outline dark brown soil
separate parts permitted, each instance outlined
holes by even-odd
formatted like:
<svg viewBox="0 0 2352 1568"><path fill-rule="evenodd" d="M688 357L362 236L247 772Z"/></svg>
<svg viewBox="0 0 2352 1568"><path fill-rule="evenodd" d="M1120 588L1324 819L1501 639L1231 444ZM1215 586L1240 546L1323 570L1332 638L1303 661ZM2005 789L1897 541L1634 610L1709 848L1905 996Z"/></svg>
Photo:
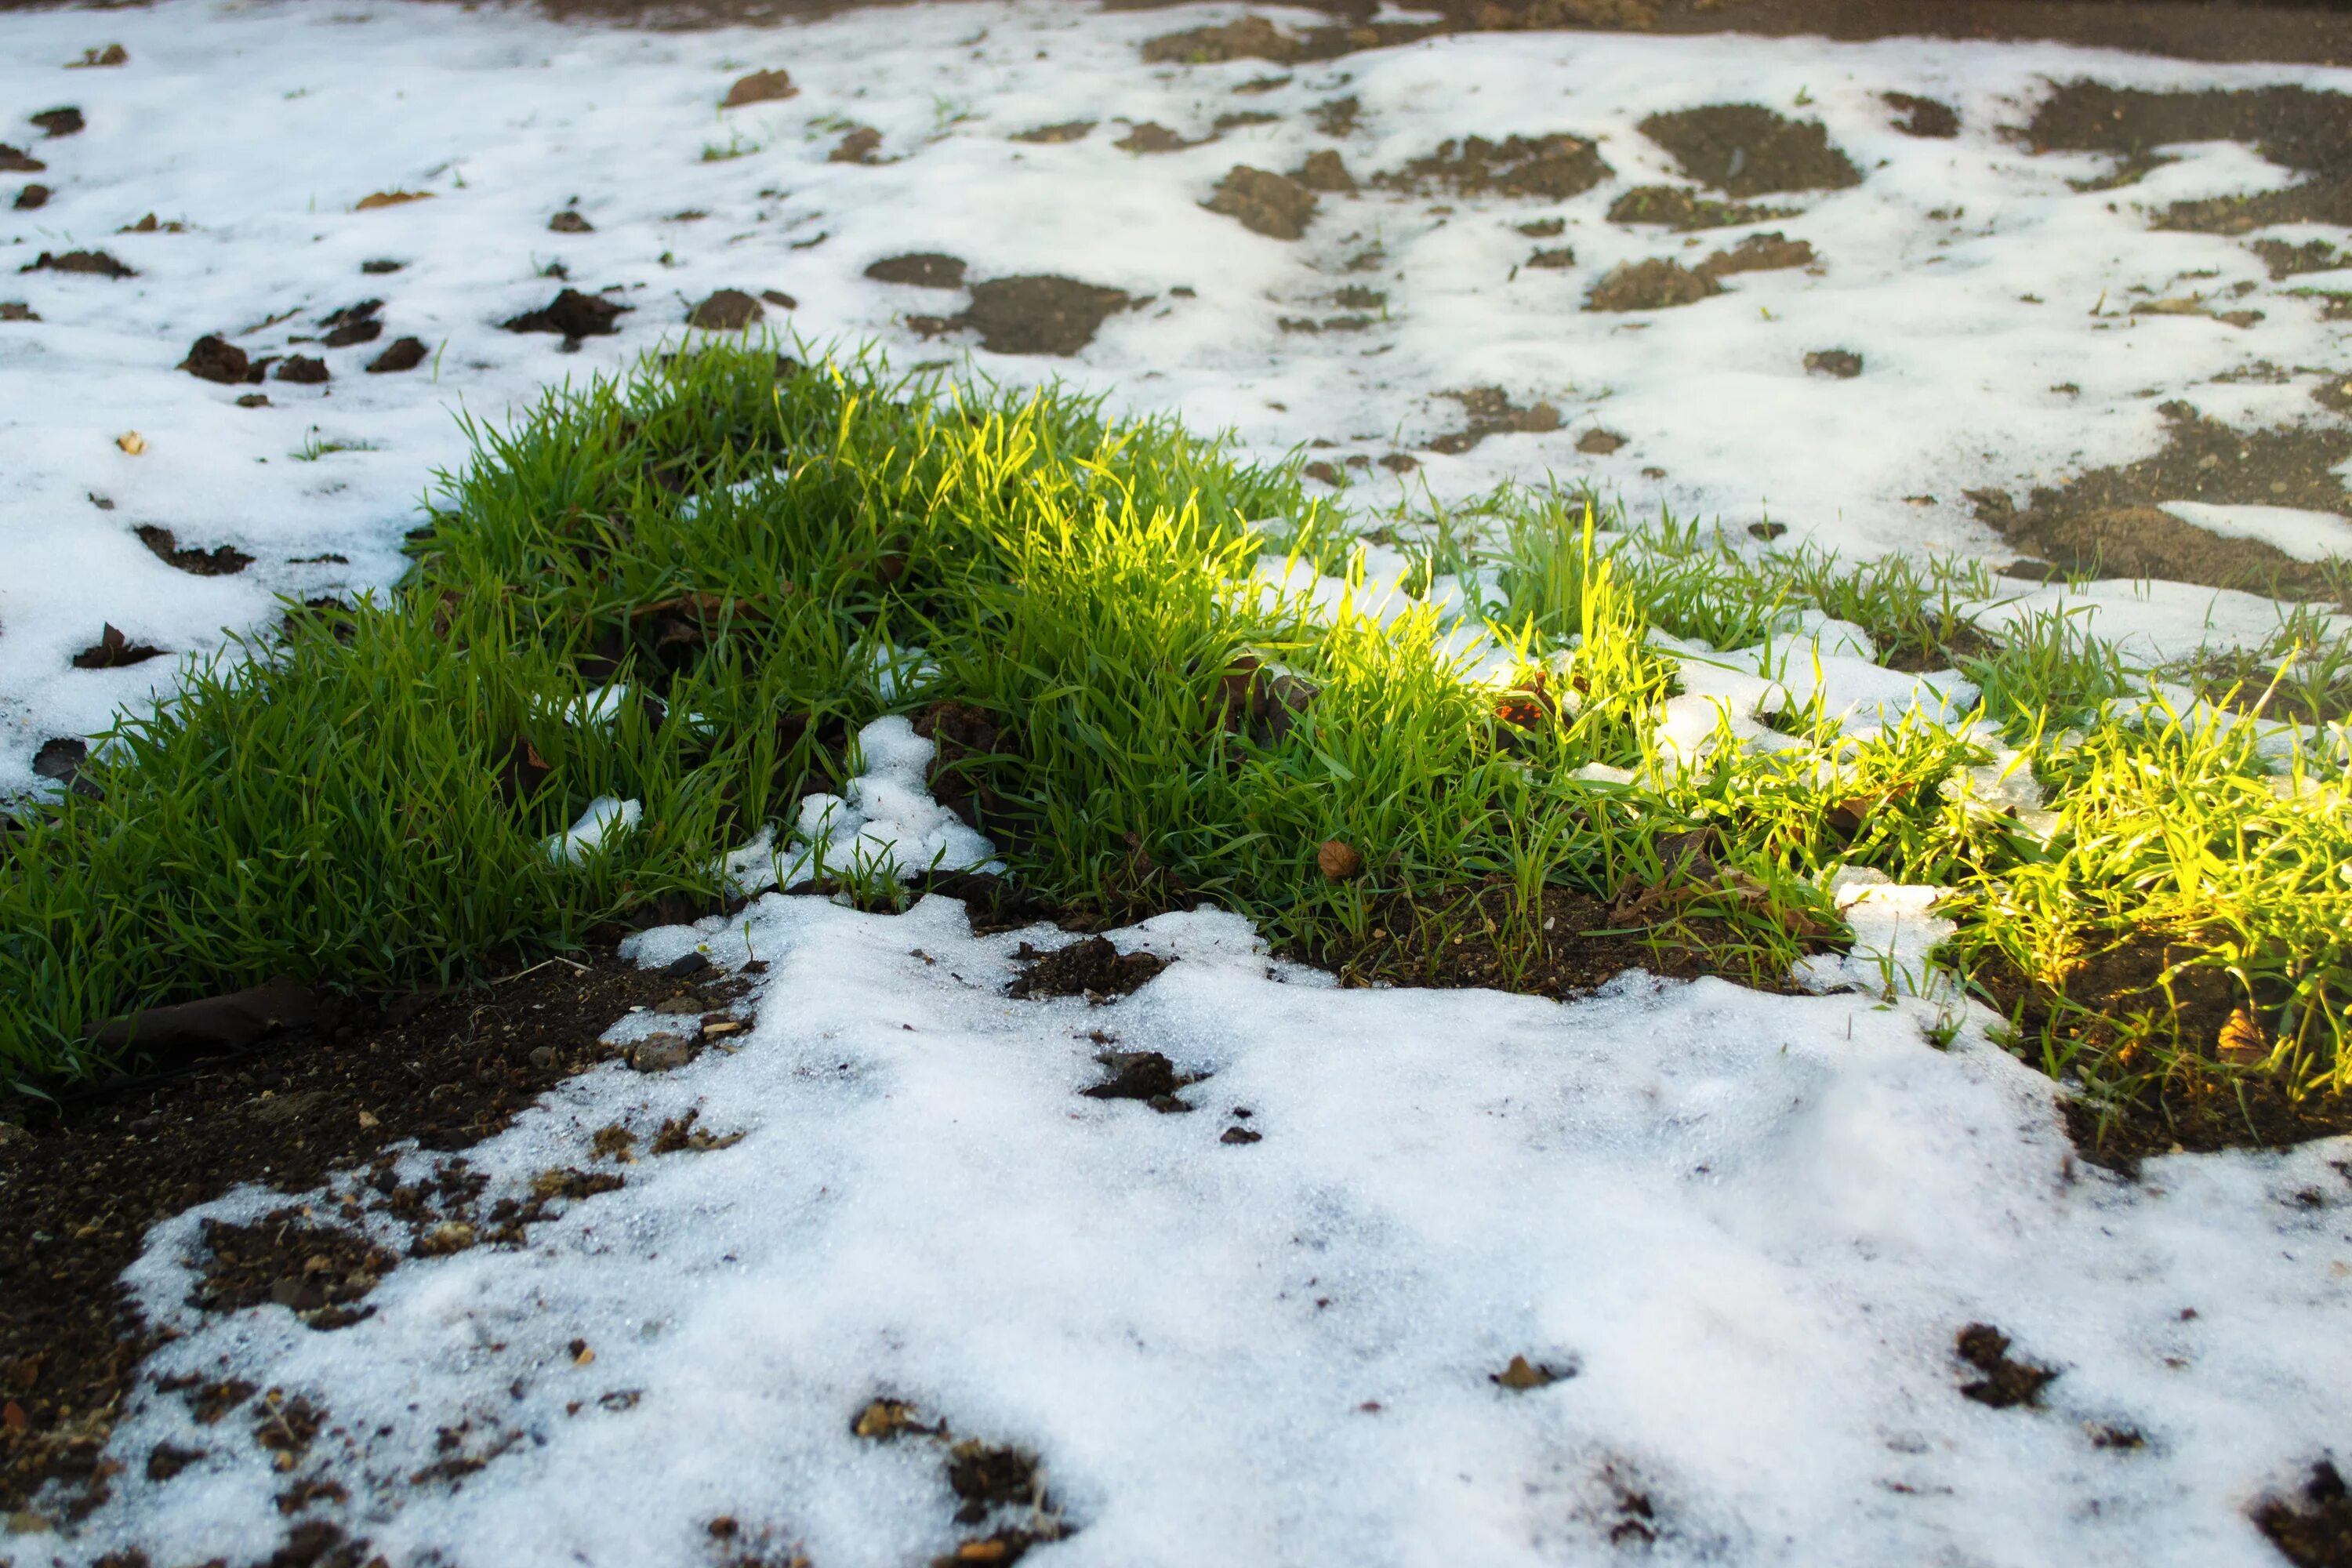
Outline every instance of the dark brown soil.
<svg viewBox="0 0 2352 1568"><path fill-rule="evenodd" d="M1439 437L1428 444L1429 450L1453 456L1470 450L1488 436L1509 433L1547 433L1559 429L1562 417L1550 403L1539 401L1526 409L1516 406L1502 388L1490 386L1435 395L1460 403L1467 418L1466 430Z"/></svg>
<svg viewBox="0 0 2352 1568"><path fill-rule="evenodd" d="M1041 126L1014 134L1011 141L1039 144L1060 144L1083 140L1094 128L1097 122L1093 121L1076 121Z"/></svg>
<svg viewBox="0 0 2352 1568"><path fill-rule="evenodd" d="M2352 265L2352 252L2339 252L2326 240L2313 240L2299 246L2282 240L2255 240L2252 248L2264 263L2273 281L2306 272L2328 270Z"/></svg>
<svg viewBox="0 0 2352 1568"><path fill-rule="evenodd" d="M1537 270L1565 269L1572 268L1576 264L1574 251L1570 247L1535 250L1521 265L1525 268Z"/></svg>
<svg viewBox="0 0 2352 1568"><path fill-rule="evenodd" d="M1517 921L1517 929L1540 931L1539 949L1508 939L1514 924L1512 890L1499 877L1441 898L1421 899L1397 892L1378 900L1367 934L1361 940L1339 939L1321 950L1297 949L1285 954L1334 971L1343 985L1391 984L1439 988L1484 987L1565 999L1589 994L1631 968L1681 980L1727 972L1710 963L1706 946L1676 940L1678 933L1712 934L1718 923L1705 916L1676 921L1675 911L1685 898L1704 891L1703 856L1695 858L1645 909L1634 910L1639 892L1620 911L1591 896L1547 885L1530 917ZM1783 982L1741 970L1727 977L1765 989L1786 989Z"/></svg>
<svg viewBox="0 0 2352 1568"><path fill-rule="evenodd" d="M1532 138L1513 135L1495 142L1478 135L1442 143L1434 153L1409 163L1401 170L1374 176L1374 184L1388 188L1424 193L1440 190L1465 196L1496 195L1510 197L1563 200L1583 194L1613 175L1591 142L1568 133L1552 133Z"/></svg>
<svg viewBox="0 0 2352 1568"><path fill-rule="evenodd" d="M256 364L242 349L214 334L197 339L178 368L202 379L226 385L261 382L268 361Z"/></svg>
<svg viewBox="0 0 2352 1568"><path fill-rule="evenodd" d="M1113 144L1120 150L1133 153L1147 154L1174 153L1200 144L1164 126L1149 121L1133 125L1127 134Z"/></svg>
<svg viewBox="0 0 2352 1568"><path fill-rule="evenodd" d="M1583 309L1594 311L1628 311L1655 310L1691 304L1724 291L1712 275L1687 269L1671 258L1653 258L1621 264L1598 281L1589 294Z"/></svg>
<svg viewBox="0 0 2352 1568"><path fill-rule="evenodd" d="M330 369L322 360L304 355L291 355L277 363L273 374L277 381L299 384L320 384L327 383L331 378Z"/></svg>
<svg viewBox="0 0 2352 1568"><path fill-rule="evenodd" d="M226 543L208 550L180 546L173 531L152 524L141 524L134 530L142 543L158 558L177 570L199 576L217 576L241 574L256 558Z"/></svg>
<svg viewBox="0 0 2352 1568"><path fill-rule="evenodd" d="M45 206L53 193L50 187L37 183L29 183L20 189L12 205L15 210L25 211L37 210Z"/></svg>
<svg viewBox="0 0 2352 1568"><path fill-rule="evenodd" d="M35 113L27 117L29 122L44 131L47 137L56 138L78 134L86 128L86 121L80 110L73 107L61 107Z"/></svg>
<svg viewBox="0 0 2352 1568"><path fill-rule="evenodd" d="M1024 942L1014 955L1024 966L1007 989L1008 996L1034 999L1081 994L1098 1001L1130 994L1158 975L1171 962L1147 952L1121 953L1107 937L1096 936L1043 952Z"/></svg>
<svg viewBox="0 0 2352 1568"><path fill-rule="evenodd" d="M689 311L687 320L689 326L705 331L742 331L757 324L765 313L761 301L751 294L738 289L719 289L698 303Z"/></svg>
<svg viewBox="0 0 2352 1568"><path fill-rule="evenodd" d="M1778 231L1748 236L1730 249L1714 251L1693 271L1710 279L1744 272L1813 267L1818 259L1808 241L1790 241Z"/></svg>
<svg viewBox="0 0 2352 1568"><path fill-rule="evenodd" d="M2060 86L2041 106L2023 133L2035 151L2107 151L2126 162L2146 158L2151 148L2179 142L2229 140L2244 143L2273 163L2306 176L2300 183L2277 192L2177 203L2155 217L2156 226L2231 234L2292 221L2352 225L2352 96L2290 87L2171 93L2121 89L2084 79Z"/></svg>
<svg viewBox="0 0 2352 1568"><path fill-rule="evenodd" d="M1997 1409L2039 1405L2041 1391L2060 1374L2055 1371L2008 1356L2011 1340L1990 1324L1970 1323L1958 1332L1955 1343L1956 1356L1980 1375L1960 1386L1962 1396Z"/></svg>
<svg viewBox="0 0 2352 1568"><path fill-rule="evenodd" d="M1314 192L1334 195L1348 195L1356 192L1357 184L1339 153L1328 148L1310 153L1292 176L1298 184Z"/></svg>
<svg viewBox="0 0 2352 1568"><path fill-rule="evenodd" d="M1895 122L1895 130L1916 138L1942 139L1957 137L1960 127L1959 116L1951 107L1937 100L1897 92L1882 94L1883 101L1900 117Z"/></svg>
<svg viewBox="0 0 2352 1568"><path fill-rule="evenodd" d="M651 1005L678 990L679 981L602 955L583 971L554 962L493 986L383 1003L333 1003L311 1024L241 1052L179 1060L157 1074L49 1101L14 1100L0 1128L0 1256L25 1261L0 1272L0 1380L14 1412L0 1428L0 1510L23 1510L46 1480L62 1483L68 1512L86 1510L109 1485L100 1450L131 1392L132 1371L159 1338L131 1310L117 1281L152 1224L249 1181L293 1194L320 1186L333 1171L355 1172L409 1137L427 1150L459 1150L496 1132L547 1088L600 1056L597 1036L632 1005ZM204 1286L226 1306L278 1299L327 1329L337 1308L353 1308L390 1264L329 1215L295 1213L219 1232ZM413 1199L425 1235L446 1219L430 1194ZM728 993L723 983L703 992L714 1005Z"/></svg>
<svg viewBox="0 0 2352 1568"><path fill-rule="evenodd" d="M879 259L866 268L864 276L874 280L894 284L950 289L962 289L967 265L960 258L941 253L915 253Z"/></svg>
<svg viewBox="0 0 2352 1568"><path fill-rule="evenodd" d="M1594 456L1609 456L1627 444L1627 438L1617 433L1596 427L1586 431L1578 438L1577 450L1580 453Z"/></svg>
<svg viewBox="0 0 2352 1568"><path fill-rule="evenodd" d="M116 279L136 276L133 270L107 253L100 251L75 251L59 254L42 251L35 261L18 268L21 273L40 270L100 276Z"/></svg>
<svg viewBox="0 0 2352 1568"><path fill-rule="evenodd" d="M788 71L779 68L754 71L736 80L719 104L722 110L787 100L797 95L798 88L791 81Z"/></svg>
<svg viewBox="0 0 2352 1568"><path fill-rule="evenodd" d="M884 138L875 127L856 126L847 131L840 141L827 154L827 162L857 164L871 164L880 161L876 155Z"/></svg>
<svg viewBox="0 0 2352 1568"><path fill-rule="evenodd" d="M1439 30L1434 25L1390 23L1374 26L1315 27L1302 34L1287 34L1264 17L1249 16L1225 25L1196 28L1154 37L1144 44L1141 55L1147 63L1201 65L1246 58L1263 59L1280 64L1300 64L1329 59L1360 50L1407 43Z"/></svg>
<svg viewBox="0 0 2352 1568"><path fill-rule="evenodd" d="M618 334L617 316L633 309L611 300L565 288L545 307L510 318L500 324L503 330L518 333L551 333L575 344L584 337Z"/></svg>
<svg viewBox="0 0 2352 1568"><path fill-rule="evenodd" d="M2271 505L2341 513L2352 501L2334 468L2352 456L2352 431L2324 426L2242 432L2203 416L2187 403L2173 402L2160 409L2168 423L2166 445L2158 454L2135 463L2084 474L2060 488L2035 487L2022 510L2004 491L1971 491L1977 516L2023 553L2068 570L2304 595L2326 591L2326 574L2260 541L2221 537L2158 510L2158 503L2171 500Z"/></svg>
<svg viewBox="0 0 2352 1568"><path fill-rule="evenodd" d="M414 336L396 339L365 366L368 374L394 374L412 370L423 363L427 356L426 346Z"/></svg>
<svg viewBox="0 0 2352 1568"><path fill-rule="evenodd" d="M1830 144L1825 129L1818 121L1792 121L1760 105L1739 104L1713 106L1649 116L1637 128L1676 159L1686 177L1741 199L1773 193L1845 188L1861 183L1861 174L1841 151Z"/></svg>
<svg viewBox="0 0 2352 1568"><path fill-rule="evenodd" d="M1631 189L1615 199L1606 214L1611 221L1628 225L1660 224L1680 232L1744 225L1799 216L1794 209L1722 202L1702 196L1686 187L1643 186Z"/></svg>
<svg viewBox="0 0 2352 1568"><path fill-rule="evenodd" d="M190 1304L209 1312L226 1312L272 1303L289 1308L310 1328L324 1331L346 1327L373 1314L362 1302L400 1259L352 1230L318 1223L308 1206L278 1208L251 1226L205 1219L202 1227L206 1258L199 1283L190 1297Z"/></svg>
<svg viewBox="0 0 2352 1568"><path fill-rule="evenodd" d="M46 170L47 163L30 157L20 149L0 142L0 173L38 173Z"/></svg>
<svg viewBox="0 0 2352 1568"><path fill-rule="evenodd" d="M2296 1099L2273 1072L2226 1070L2256 1064L2233 1060L2232 1043L2244 1033L2258 1038L2270 1010L2220 964L2192 962L2210 953L2194 941L2134 929L2084 954L2067 970L2053 977L2030 978L1996 961L1978 965L1969 979L2016 1026L2019 1050L2037 1061L2046 1041L2063 1054L2106 1060L2125 1078L2122 1089L2068 1097L2061 1108L2076 1150L2095 1163L2128 1172L2143 1158L2177 1150L2200 1152L2240 1147L2283 1147L2352 1131L2352 1094L2314 1093ZM2188 1059L2168 1068L2144 1046L2125 1045L2122 1026L2135 1016L2169 1011L2172 1047Z"/></svg>
<svg viewBox="0 0 2352 1568"><path fill-rule="evenodd" d="M2352 1568L2352 1493L2333 1463L2324 1458L2315 1463L2298 1493L2284 1498L2265 1498L2252 1512L2253 1522L2294 1568Z"/></svg>
<svg viewBox="0 0 2352 1568"><path fill-rule="evenodd" d="M0 301L0 321L35 322L42 319L24 301Z"/></svg>
<svg viewBox="0 0 2352 1568"><path fill-rule="evenodd" d="M983 348L994 353L1066 356L1076 353L1093 340L1103 321L1139 303L1121 291L1054 276L1023 276L973 284L967 310L952 318L909 317L907 325L928 335L964 329L978 331Z"/></svg>
<svg viewBox="0 0 2352 1568"><path fill-rule="evenodd" d="M585 234L594 232L593 225L578 212L567 209L553 214L546 226L551 232L564 234Z"/></svg>
<svg viewBox="0 0 2352 1568"><path fill-rule="evenodd" d="M1315 194L1302 184L1285 175L1246 165L1235 165L1220 184L1211 200L1202 205L1209 211L1234 217L1253 232L1279 240L1300 240L1318 206Z"/></svg>
<svg viewBox="0 0 2352 1568"><path fill-rule="evenodd" d="M1864 366L1862 356L1847 350L1833 350L1808 352L1804 357L1804 367L1809 374L1822 374L1842 379L1850 379L1861 375Z"/></svg>
<svg viewBox="0 0 2352 1568"><path fill-rule="evenodd" d="M133 642L110 623L104 625L99 640L72 658L74 668L87 669L125 668L163 656L165 649Z"/></svg>

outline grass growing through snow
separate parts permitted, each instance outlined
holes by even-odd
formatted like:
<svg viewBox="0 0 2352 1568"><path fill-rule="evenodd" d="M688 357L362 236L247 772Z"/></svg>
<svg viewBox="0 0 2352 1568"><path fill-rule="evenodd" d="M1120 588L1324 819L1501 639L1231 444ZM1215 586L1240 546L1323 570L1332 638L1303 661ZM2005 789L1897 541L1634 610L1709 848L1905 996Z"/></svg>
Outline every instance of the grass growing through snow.
<svg viewBox="0 0 2352 1568"><path fill-rule="evenodd" d="M1111 426L1087 402L895 379L865 362L780 374L771 353L712 349L548 403L510 431L475 427L478 461L442 488L410 581L383 604L289 614L282 638L196 670L180 700L124 722L76 793L30 815L6 840L0 896L0 1062L20 1085L108 1069L81 1041L95 1019L282 974L363 988L457 979L585 935L668 894L719 894L715 859L846 773L845 738L878 714L953 701L986 715L999 740L957 766L1021 882L1108 920L1207 899L1249 912L1278 944L1356 951L1413 922L1388 973L1412 979L1466 931L1498 953L1504 979L1543 973L1558 894L1583 895L1609 926L1764 984L1837 932L1822 879L1847 864L1954 888L1952 963L2015 1021L2020 1049L2118 1104L2260 1090L2290 1100L2352 1081L2352 832L2340 777L2269 776L2252 728L2146 705L2148 683L2062 616L2021 623L1995 644L1966 613L1994 591L1981 568L1739 552L1668 518L1635 530L1574 496L1515 492L1387 531L1418 556L1402 613L1276 589L1265 552L1361 574L1349 529L1302 496L1291 469L1254 468L1164 422ZM1796 744L1759 752L1729 732L1690 766L1662 753L1654 728L1677 669L1652 632L1735 648L1780 635L1806 610L1859 624L1898 669L1959 668L1984 694L1973 722L1842 735L1835 713L1786 705L1770 722ZM605 795L644 802L641 826L577 868L554 864L541 845ZM2011 746L2050 790L2048 834L1987 807L1968 779ZM1445 611L1461 584L1483 584L1512 666L1498 688L1464 679L1481 654ZM935 670L912 691L879 673L888 649L922 647ZM2294 668L2340 670L2344 646L2314 619ZM1317 864L1330 838L1363 853L1362 874L1333 880Z"/></svg>

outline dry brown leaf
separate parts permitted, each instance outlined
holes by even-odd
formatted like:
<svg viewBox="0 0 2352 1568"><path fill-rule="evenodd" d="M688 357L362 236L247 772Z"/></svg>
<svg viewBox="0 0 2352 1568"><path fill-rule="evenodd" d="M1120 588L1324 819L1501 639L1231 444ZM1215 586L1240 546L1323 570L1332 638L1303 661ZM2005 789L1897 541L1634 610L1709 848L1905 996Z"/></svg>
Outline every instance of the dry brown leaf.
<svg viewBox="0 0 2352 1568"><path fill-rule="evenodd" d="M366 211L393 206L432 198L434 193L395 190L373 193L361 199L355 205L354 211Z"/></svg>
<svg viewBox="0 0 2352 1568"><path fill-rule="evenodd" d="M2245 1007L2236 1008L2219 1032L2216 1054L2222 1062L2241 1066L2257 1066L2268 1061L2272 1048L2263 1031Z"/></svg>
<svg viewBox="0 0 2352 1568"><path fill-rule="evenodd" d="M116 446L126 454L135 457L143 453L148 448L144 437L135 430L123 433L116 438Z"/></svg>
<svg viewBox="0 0 2352 1568"><path fill-rule="evenodd" d="M1341 840L1330 839L1323 842L1318 848L1317 858L1318 868L1327 879L1337 882L1351 879L1363 870L1364 859L1361 852Z"/></svg>

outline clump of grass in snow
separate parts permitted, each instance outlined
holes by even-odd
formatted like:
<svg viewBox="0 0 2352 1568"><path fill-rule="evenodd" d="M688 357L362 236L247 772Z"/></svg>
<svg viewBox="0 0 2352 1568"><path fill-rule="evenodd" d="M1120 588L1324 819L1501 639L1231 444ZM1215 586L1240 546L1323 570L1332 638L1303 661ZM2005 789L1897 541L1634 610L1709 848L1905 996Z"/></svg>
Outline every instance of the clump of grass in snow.
<svg viewBox="0 0 2352 1568"><path fill-rule="evenodd" d="M1255 468L1162 420L1113 426L1086 399L894 380L873 360L780 374L772 350L708 350L549 401L509 431L474 426L477 462L445 483L409 583L384 603L289 616L284 639L195 670L182 698L124 723L93 764L103 799L66 796L30 818L0 871L0 985L23 1003L0 1021L0 1059L21 1083L101 1069L79 1040L93 1019L283 973L359 987L457 978L515 951L579 943L588 928L664 894L720 892L715 859L850 765L827 742L885 712L953 699L992 714L1003 740L966 769L1014 874L1043 894L1117 918L1176 902L1221 901L1306 952L1366 937L1385 900L1500 887L1507 913L1488 939L1523 957L1549 941L1535 914L1548 888L1614 900L1652 887L1651 940L1707 942L1720 970L1771 982L1835 921L1821 885L1841 865L1957 888L1954 963L2016 1013L2030 1056L2116 1093L2180 1070L2221 1073L2210 1038L2098 1033L2038 1003L2103 942L2145 928L2179 936L2188 965L2226 973L2273 1048L2260 1070L2295 1090L2352 1080L2351 828L2336 786L2266 780L2250 728L2135 706L2147 683L2061 618L2028 623L1994 646L1965 614L1992 588L1979 567L1738 552L1669 518L1636 531L1575 495L1507 491L1386 533L1416 539L1418 604L1388 619L1271 590L1258 563L1269 549L1362 579L1349 529L1303 497L1289 468ZM1901 668L1961 667L1985 695L1977 719L1952 730L1916 719L1857 738L1817 709L1778 721L1812 743L1761 755L1727 743L1689 767L1661 753L1654 727L1675 675L1653 630L1733 647L1775 633L1799 609L1859 623ZM2046 840L1948 787L2007 740L2050 788L2057 824ZM1450 584L1486 601L1520 670L1516 699L1465 680L1472 658L1435 590ZM605 795L644 801L643 823L577 868L553 864L540 845ZM1272 726L1237 721L1252 660L1314 693ZM918 690L892 692L872 677L876 648L920 645L935 668ZM1365 852L1363 875L1334 881L1317 870L1317 846L1335 837ZM583 699L608 677L630 688L605 722L576 722ZM700 631L673 639L655 607L701 605ZM547 766L535 792L516 790L518 756Z"/></svg>

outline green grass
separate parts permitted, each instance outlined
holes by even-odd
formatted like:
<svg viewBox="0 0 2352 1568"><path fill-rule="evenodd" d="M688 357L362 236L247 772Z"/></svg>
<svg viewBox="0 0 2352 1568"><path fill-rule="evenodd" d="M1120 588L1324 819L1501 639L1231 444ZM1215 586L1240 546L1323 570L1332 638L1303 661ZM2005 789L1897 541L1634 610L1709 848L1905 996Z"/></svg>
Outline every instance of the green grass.
<svg viewBox="0 0 2352 1568"><path fill-rule="evenodd" d="M1248 913L1276 943L1311 952L1363 942L1393 909L1478 910L1513 974L1544 950L1547 890L1642 901L1652 941L1703 944L1717 971L1770 984L1836 921L1820 883L1848 863L1956 889L1951 963L2013 1017L2019 1052L2111 1098L2189 1075L2305 1095L2352 1080L2352 816L2336 782L2270 777L2248 730L2146 709L2148 681L2061 617L2027 623L1996 644L1964 614L1995 586L1977 566L1742 552L1668 517L1636 526L1576 493L1504 490L1450 510L1397 511L1378 532L1415 555L1414 587L1475 573L1500 605L1494 627L1523 661L1519 700L1469 684L1433 604L1387 626L1265 592L1263 552L1355 571L1360 525L1304 499L1292 465L1258 468L1162 420L1114 425L1084 399L895 377L871 359L779 376L772 349L711 348L549 399L509 429L473 426L474 463L441 482L401 589L348 610L290 610L281 635L191 669L182 698L124 721L90 763L101 799L68 795L29 814L0 855L0 1068L21 1089L116 1069L81 1042L94 1020L284 974L358 990L459 979L555 949L667 893L719 894L715 860L855 763L824 742L887 712L950 699L987 710L1003 733L994 753L969 761L990 832L1031 889L1110 920L1204 899ZM1811 608L1862 624L1900 668L1962 668L1986 695L1969 723L1843 738L1818 710L1774 721L1806 744L1761 755L1727 744L1687 769L1659 754L1651 731L1675 673L1649 632L1741 647ZM2084 959L2147 931L2180 944L2158 991L2239 996L2270 1049L2263 1062L2218 1059L2210 1014L2187 1004L2122 1020L2067 1007ZM2012 746L2046 785L2058 825L2045 839L1949 785ZM583 867L552 865L540 845L603 794L643 800L644 824ZM924 647L938 672L920 692L886 702L869 674L875 647ZM1286 671L1313 697L1243 721L1244 656ZM611 724L568 723L562 710L610 678L631 688ZM2341 671L2346 653L2308 619L2292 669ZM1315 857L1334 837L1364 853L1363 876L1330 881ZM548 766L536 793L518 793L511 763L532 754Z"/></svg>

